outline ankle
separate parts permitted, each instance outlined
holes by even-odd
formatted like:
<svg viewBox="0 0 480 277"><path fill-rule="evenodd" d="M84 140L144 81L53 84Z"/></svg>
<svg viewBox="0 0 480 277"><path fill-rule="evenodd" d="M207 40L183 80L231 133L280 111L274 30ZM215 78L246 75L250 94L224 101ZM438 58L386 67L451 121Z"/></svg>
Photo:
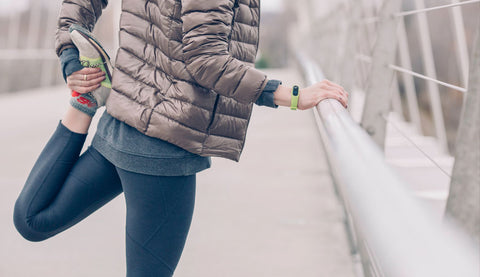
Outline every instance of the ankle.
<svg viewBox="0 0 480 277"><path fill-rule="evenodd" d="M70 101L70 105L77 110L89 116L89 117L93 117L95 115L96 111L98 108L97 102L95 98L91 93L81 94L73 94L73 91L72 93L72 97Z"/></svg>
<svg viewBox="0 0 480 277"><path fill-rule="evenodd" d="M90 125L92 120L92 116L90 116L87 114L71 106L69 106L61 122L66 128L75 133L83 134L87 134Z"/></svg>

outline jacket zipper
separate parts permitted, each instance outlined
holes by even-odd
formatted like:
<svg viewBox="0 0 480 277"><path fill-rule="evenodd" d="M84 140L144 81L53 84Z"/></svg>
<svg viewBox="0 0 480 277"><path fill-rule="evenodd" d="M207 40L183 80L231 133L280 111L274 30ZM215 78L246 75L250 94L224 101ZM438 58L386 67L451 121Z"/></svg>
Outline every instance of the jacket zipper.
<svg viewBox="0 0 480 277"><path fill-rule="evenodd" d="M215 118L217 106L218 105L219 97L221 95L217 94L215 102L213 109L211 118L206 131L207 131L207 134L210 134L210 130L211 126L212 125Z"/></svg>

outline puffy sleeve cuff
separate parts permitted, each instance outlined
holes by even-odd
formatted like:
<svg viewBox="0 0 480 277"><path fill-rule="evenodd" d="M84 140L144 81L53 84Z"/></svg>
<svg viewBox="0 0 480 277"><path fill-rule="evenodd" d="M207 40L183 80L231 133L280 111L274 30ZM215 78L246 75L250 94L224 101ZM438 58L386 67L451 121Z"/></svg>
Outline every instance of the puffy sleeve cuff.
<svg viewBox="0 0 480 277"><path fill-rule="evenodd" d="M277 80L269 80L267 83L260 96L255 103L257 105L261 106L265 106L273 108L279 108L277 107L279 106L274 103L274 93L282 83L281 81Z"/></svg>

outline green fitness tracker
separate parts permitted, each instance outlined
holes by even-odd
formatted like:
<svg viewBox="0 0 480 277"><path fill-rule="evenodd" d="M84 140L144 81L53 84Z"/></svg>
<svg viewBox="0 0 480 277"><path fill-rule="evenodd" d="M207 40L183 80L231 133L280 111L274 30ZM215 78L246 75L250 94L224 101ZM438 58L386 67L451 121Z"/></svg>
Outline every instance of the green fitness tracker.
<svg viewBox="0 0 480 277"><path fill-rule="evenodd" d="M291 110L297 110L299 95L299 88L296 84L294 87L293 85L291 100L291 107L290 105Z"/></svg>

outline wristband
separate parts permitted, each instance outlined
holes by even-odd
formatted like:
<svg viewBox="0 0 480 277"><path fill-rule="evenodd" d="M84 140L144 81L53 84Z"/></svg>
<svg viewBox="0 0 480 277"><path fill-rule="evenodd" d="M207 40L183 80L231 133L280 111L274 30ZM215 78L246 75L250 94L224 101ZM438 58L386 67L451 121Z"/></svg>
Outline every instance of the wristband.
<svg viewBox="0 0 480 277"><path fill-rule="evenodd" d="M291 100L291 107L290 105L291 110L297 110L299 95L299 88L296 84L294 87L293 85Z"/></svg>

